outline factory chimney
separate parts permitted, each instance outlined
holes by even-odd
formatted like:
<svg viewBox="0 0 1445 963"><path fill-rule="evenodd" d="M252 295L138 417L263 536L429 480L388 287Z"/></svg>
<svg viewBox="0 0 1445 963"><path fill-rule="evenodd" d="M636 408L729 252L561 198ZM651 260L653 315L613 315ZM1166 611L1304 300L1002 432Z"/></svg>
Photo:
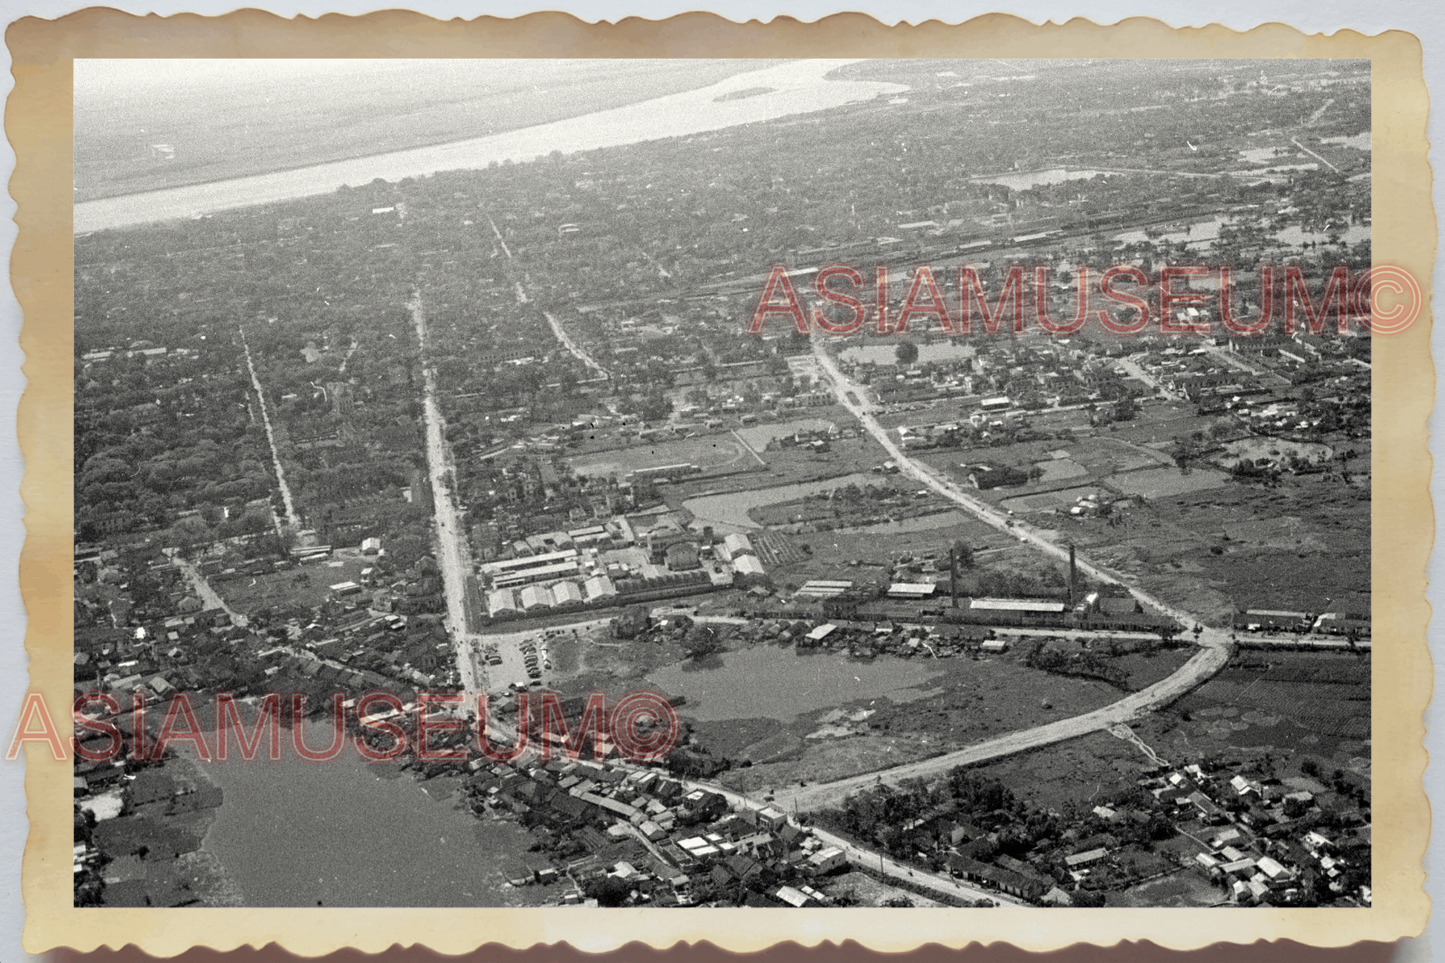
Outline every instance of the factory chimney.
<svg viewBox="0 0 1445 963"><path fill-rule="evenodd" d="M1076 565L1075 546L1070 542L1069 551L1069 572L1068 581L1069 603L1070 609L1073 609L1077 602L1076 597Z"/></svg>
<svg viewBox="0 0 1445 963"><path fill-rule="evenodd" d="M950 586L952 602L952 607L958 608L958 564L957 551L956 547L951 547L949 551L950 559Z"/></svg>

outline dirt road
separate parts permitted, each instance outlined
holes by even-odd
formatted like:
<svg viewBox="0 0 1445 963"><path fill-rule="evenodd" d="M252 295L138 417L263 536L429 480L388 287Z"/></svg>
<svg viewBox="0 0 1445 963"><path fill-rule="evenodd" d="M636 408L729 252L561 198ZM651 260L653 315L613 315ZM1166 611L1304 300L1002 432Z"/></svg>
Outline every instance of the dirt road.
<svg viewBox="0 0 1445 963"><path fill-rule="evenodd" d="M1228 647L1211 646L1202 648L1177 672L1156 684L1092 712L1029 729L1014 732L953 752L882 771L819 784L778 788L773 791L773 804L787 811L804 811L835 806L850 793L882 784L897 785L906 779L939 776L960 765L977 764L1096 732L1137 718L1178 698L1219 671L1229 659Z"/></svg>

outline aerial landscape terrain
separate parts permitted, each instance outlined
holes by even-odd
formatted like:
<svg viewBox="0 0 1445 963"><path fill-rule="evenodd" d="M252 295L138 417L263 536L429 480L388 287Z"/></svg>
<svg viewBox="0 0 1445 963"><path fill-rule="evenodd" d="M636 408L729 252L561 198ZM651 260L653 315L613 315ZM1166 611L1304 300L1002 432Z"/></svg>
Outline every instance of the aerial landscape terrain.
<svg viewBox="0 0 1445 963"><path fill-rule="evenodd" d="M76 72L74 683L78 697L74 900L84 906L1358 907L1371 905L1371 339L1359 281L1371 265L1370 63L1361 61L525 61L510 73L484 61L240 69L217 62L188 83L138 94L123 65Z"/></svg>

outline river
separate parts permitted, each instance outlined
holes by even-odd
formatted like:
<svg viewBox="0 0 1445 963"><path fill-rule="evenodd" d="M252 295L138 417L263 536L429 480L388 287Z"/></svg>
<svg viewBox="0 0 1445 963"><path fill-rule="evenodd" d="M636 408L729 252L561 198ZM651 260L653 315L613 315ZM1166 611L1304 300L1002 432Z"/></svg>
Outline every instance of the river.
<svg viewBox="0 0 1445 963"><path fill-rule="evenodd" d="M218 211L329 193L344 185L364 185L378 178L393 181L449 170L484 168L494 161L527 162L556 150L564 154L699 133L828 109L908 89L891 83L824 79L826 74L851 60L799 60L736 75L711 86L536 126L478 138L202 184L87 201L74 206L74 231L79 233L181 218L191 218ZM766 93L725 100L716 98L757 87L772 88Z"/></svg>

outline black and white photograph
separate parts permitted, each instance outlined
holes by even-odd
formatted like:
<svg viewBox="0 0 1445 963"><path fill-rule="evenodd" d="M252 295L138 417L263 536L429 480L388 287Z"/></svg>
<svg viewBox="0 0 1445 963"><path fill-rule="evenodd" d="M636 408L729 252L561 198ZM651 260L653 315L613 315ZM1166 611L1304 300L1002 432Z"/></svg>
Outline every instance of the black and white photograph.
<svg viewBox="0 0 1445 963"><path fill-rule="evenodd" d="M1372 907L1372 340L1405 323L1377 295L1415 282L1372 259L1372 65L1368 59L540 59L534 60L76 59L74 63L74 907L666 907L1343 909Z"/></svg>

